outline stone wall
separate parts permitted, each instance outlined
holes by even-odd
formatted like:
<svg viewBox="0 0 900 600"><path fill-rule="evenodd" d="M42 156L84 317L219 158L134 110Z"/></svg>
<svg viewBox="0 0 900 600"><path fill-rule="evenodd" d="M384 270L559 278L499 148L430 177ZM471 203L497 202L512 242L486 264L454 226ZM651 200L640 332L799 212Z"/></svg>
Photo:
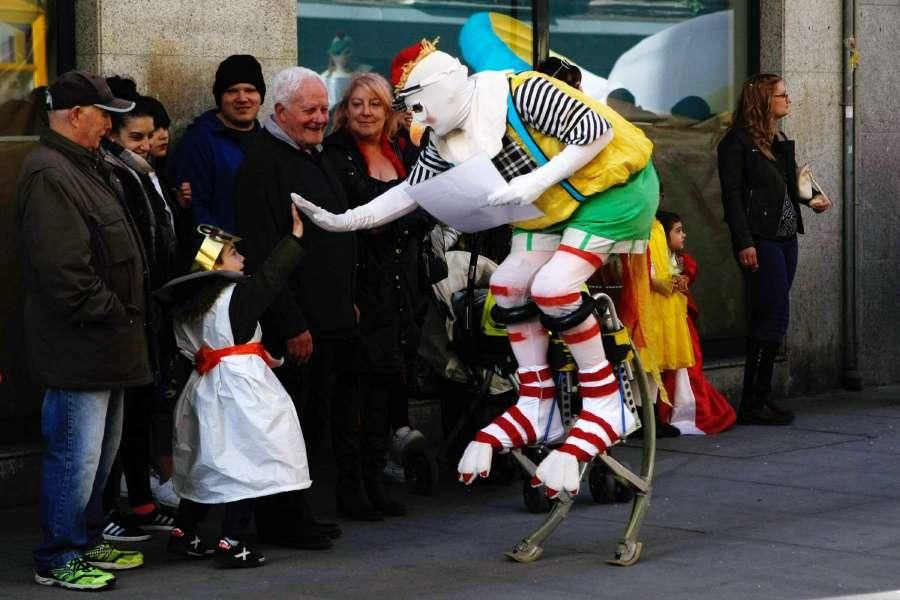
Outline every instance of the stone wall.
<svg viewBox="0 0 900 600"><path fill-rule="evenodd" d="M836 387L840 384L841 362L842 275L841 270L841 63L841 0L764 0L761 4L761 70L782 74L792 99L791 114L783 122L783 128L788 137L796 141L798 164L811 163L817 178L836 205L832 211L819 215L803 207L805 235L800 236L800 255L797 273L792 290L791 323L787 341L788 375L787 389L790 394L819 391Z"/></svg>
<svg viewBox="0 0 900 600"><path fill-rule="evenodd" d="M900 240L900 118L900 38L896 35L900 22L900 0L857 0L857 36L860 60L856 75L857 157L857 220L858 284L859 368L865 384L872 385L900 381Z"/></svg>
<svg viewBox="0 0 900 600"><path fill-rule="evenodd" d="M799 163L809 162L836 206L831 212L817 216L803 209L807 234L801 237L799 268L793 289L791 327L788 339L789 393L801 393L838 387L842 370L842 200L842 0L761 0L761 69L783 74L793 98L792 113L783 123L787 135L797 141ZM861 60L856 75L856 214L858 349L858 366L866 387L900 380L900 307L897 269L900 264L900 215L896 209L900 195L900 128L897 117L900 92L900 44L895 31L900 21L900 0L857 0L856 27Z"/></svg>
<svg viewBox="0 0 900 600"><path fill-rule="evenodd" d="M277 70L297 64L296 0L195 0L188 2L177 0L80 0L76 7L77 34L76 49L78 67L108 76L115 74L133 77L141 92L158 97L167 107L177 130L189 123L193 116L214 106L212 87L216 66L230 54L252 54L260 61L267 84ZM270 111L271 103L265 103L262 115Z"/></svg>
<svg viewBox="0 0 900 600"><path fill-rule="evenodd" d="M826 390L839 386L842 367L842 287L841 132L842 0L761 0L761 69L783 74L793 101L791 116L783 121L786 134L797 141L799 163L809 162L835 204L834 210L819 216L803 208L807 233L800 239L800 261L792 296L792 317L787 346L787 391L792 394ZM268 82L278 69L297 63L296 2L287 0L196 0L188 3L178 0L82 0L77 3L77 65L105 75L117 74L133 76L142 91L159 97L168 107L178 130L194 116L213 105L211 89L217 63L230 54L249 53L259 58ZM900 248L900 213L895 209L900 193L900 129L897 118L897 99L900 95L900 44L894 30L900 21L900 0L858 0L857 30L862 59L857 75L857 185L859 364L866 385L900 380L900 308L897 271Z"/></svg>

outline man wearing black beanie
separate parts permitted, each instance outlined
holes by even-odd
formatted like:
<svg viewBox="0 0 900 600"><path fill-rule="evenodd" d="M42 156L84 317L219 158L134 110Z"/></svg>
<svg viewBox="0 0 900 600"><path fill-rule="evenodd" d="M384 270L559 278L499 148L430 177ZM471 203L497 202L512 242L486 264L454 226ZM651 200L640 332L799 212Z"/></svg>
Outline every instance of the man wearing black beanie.
<svg viewBox="0 0 900 600"><path fill-rule="evenodd" d="M171 163L170 181L181 190L188 189L192 214L195 224L211 224L228 231L235 231L233 192L235 175L244 158L244 147L247 139L260 129L257 116L266 91L265 83L259 62L252 55L231 55L218 65L212 90L217 107L196 117L183 136Z"/></svg>

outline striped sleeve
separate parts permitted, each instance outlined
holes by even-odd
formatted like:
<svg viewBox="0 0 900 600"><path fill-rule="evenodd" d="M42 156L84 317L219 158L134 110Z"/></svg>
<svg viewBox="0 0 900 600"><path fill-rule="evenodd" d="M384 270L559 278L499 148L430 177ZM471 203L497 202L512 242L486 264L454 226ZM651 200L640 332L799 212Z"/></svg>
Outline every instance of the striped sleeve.
<svg viewBox="0 0 900 600"><path fill-rule="evenodd" d="M588 106L541 77L529 78L517 88L513 94L514 104L523 121L546 135L554 136L566 145L585 145L595 141L612 128L611 124Z"/></svg>
<svg viewBox="0 0 900 600"><path fill-rule="evenodd" d="M410 185L414 185L430 178L442 172L449 170L453 165L444 160L440 155L432 139L429 139L428 144L420 153L417 161L411 169L407 181Z"/></svg>

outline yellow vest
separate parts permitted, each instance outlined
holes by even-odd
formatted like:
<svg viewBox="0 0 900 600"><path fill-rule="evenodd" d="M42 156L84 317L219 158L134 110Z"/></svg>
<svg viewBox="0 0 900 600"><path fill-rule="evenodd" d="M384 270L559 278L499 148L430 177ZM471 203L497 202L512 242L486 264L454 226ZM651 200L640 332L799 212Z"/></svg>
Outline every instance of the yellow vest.
<svg viewBox="0 0 900 600"><path fill-rule="evenodd" d="M650 161L653 145L643 132L605 104L564 83L537 72L529 71L508 76L512 92L527 80L534 77L544 78L569 95L584 103L603 117L612 125L613 139L598 155L567 180L580 194L588 198L612 187L626 182L630 176L644 168ZM545 228L569 218L579 205L579 201L574 198L561 185L556 184L544 192L534 204L545 213L542 217L515 223L518 227L531 230ZM565 146L558 138L546 135L526 124L526 129L548 160L557 155ZM518 135L507 118L507 134L527 151L527 146Z"/></svg>

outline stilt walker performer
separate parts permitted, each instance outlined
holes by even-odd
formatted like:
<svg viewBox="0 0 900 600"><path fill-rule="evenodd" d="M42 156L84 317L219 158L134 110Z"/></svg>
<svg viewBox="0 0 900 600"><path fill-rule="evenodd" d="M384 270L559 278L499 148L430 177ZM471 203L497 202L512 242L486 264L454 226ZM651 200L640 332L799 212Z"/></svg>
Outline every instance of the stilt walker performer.
<svg viewBox="0 0 900 600"><path fill-rule="evenodd" d="M561 333L577 364L583 408L567 439L540 464L532 485L545 485L551 498L564 489L576 494L579 486L579 461L588 461L628 434L635 422L629 410L622 410L617 379L603 350L599 324L581 291L584 282L613 253L643 253L658 200L658 179L650 159L652 144L641 131L606 106L563 83L536 72L514 74L487 71L471 76L460 62L423 39L418 56L408 64L397 90L398 109L413 111L414 119L433 130L428 143L405 182L366 204L336 216L294 195L294 200L320 227L337 232L377 227L413 210L417 206L405 190L482 152L487 155L510 186L485 198L488 205L536 205L545 215L515 225L511 252L492 277L491 286L519 366L520 396L516 404L478 433L465 451L458 466L459 480L467 484L490 473L492 453L537 442L561 442L564 431L554 400L555 386L547 361L548 329Z"/></svg>

